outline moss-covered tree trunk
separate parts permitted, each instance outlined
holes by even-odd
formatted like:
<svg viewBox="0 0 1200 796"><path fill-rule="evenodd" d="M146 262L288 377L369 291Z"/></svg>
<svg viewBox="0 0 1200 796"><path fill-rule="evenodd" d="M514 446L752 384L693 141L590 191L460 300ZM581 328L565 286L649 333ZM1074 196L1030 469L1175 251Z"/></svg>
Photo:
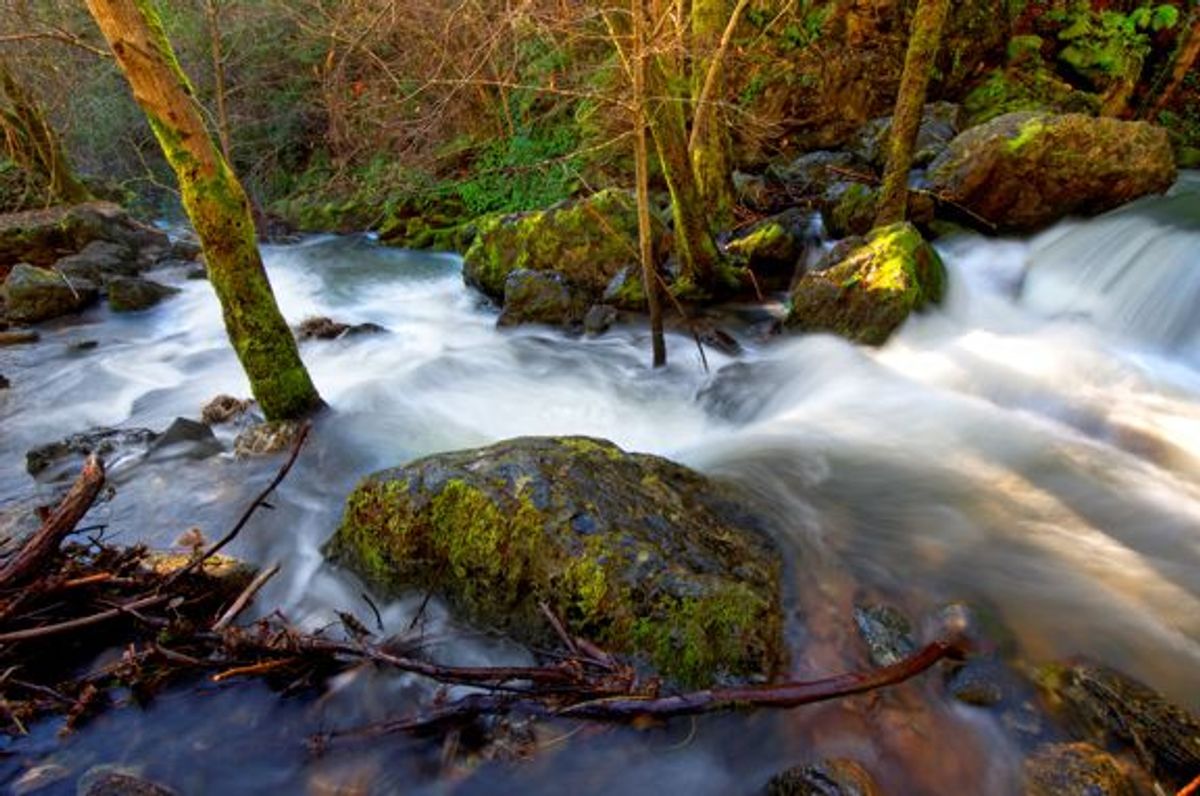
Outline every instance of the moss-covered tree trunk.
<svg viewBox="0 0 1200 796"><path fill-rule="evenodd" d="M690 141L692 167L700 195L708 207L712 221L719 229L732 222L733 195L731 173L731 141L725 120L720 112L720 103L724 95L724 57L733 28L748 0L739 0L735 11L731 13L729 0L692 0L691 25L693 120Z"/></svg>
<svg viewBox="0 0 1200 796"><path fill-rule="evenodd" d="M667 361L657 273L653 249L653 235L650 215L647 92L647 81L646 0L631 0L633 44L631 51L631 62L635 109L635 136L634 141L639 244L643 283L651 325L653 364L655 368L665 366Z"/></svg>
<svg viewBox="0 0 1200 796"><path fill-rule="evenodd" d="M86 201L91 198L89 191L74 175L58 135L47 119L43 110L33 97L25 91L4 62L0 59L0 94L5 100L0 106L0 133L3 139L0 143L8 156L41 183L49 203L76 203Z"/></svg>
<svg viewBox="0 0 1200 796"><path fill-rule="evenodd" d="M913 20L902 79L893 116L888 146L888 154L875 226L881 227L904 221L906 216L908 189L908 174L911 167L913 151L920 127L928 83L940 44L942 31L950 4L949 0L920 0Z"/></svg>
<svg viewBox="0 0 1200 796"><path fill-rule="evenodd" d="M110 46L179 181L183 203L202 243L211 282L221 302L226 330L263 412L270 420L300 417L321 406L320 398L300 358L296 342L278 308L259 253L250 205L240 183L215 147L201 116L190 84L176 60L152 0L87 0L87 5Z"/></svg>
<svg viewBox="0 0 1200 796"><path fill-rule="evenodd" d="M1200 8L1194 8L1191 13L1188 26L1183 34L1179 45L1175 53L1169 81L1162 91L1149 107L1147 118L1152 120L1168 107L1189 75L1193 74L1193 70L1200 56Z"/></svg>

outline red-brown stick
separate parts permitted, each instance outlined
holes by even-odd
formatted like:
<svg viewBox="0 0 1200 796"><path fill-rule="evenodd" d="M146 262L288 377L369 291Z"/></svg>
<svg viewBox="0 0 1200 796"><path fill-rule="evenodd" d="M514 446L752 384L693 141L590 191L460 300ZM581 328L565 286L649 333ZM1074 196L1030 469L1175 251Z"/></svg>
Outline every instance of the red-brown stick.
<svg viewBox="0 0 1200 796"><path fill-rule="evenodd" d="M12 588L32 579L37 575L48 560L58 549L63 539L70 534L95 501L105 480L102 461L93 453L86 460L80 474L64 499L38 530L0 570L0 589Z"/></svg>

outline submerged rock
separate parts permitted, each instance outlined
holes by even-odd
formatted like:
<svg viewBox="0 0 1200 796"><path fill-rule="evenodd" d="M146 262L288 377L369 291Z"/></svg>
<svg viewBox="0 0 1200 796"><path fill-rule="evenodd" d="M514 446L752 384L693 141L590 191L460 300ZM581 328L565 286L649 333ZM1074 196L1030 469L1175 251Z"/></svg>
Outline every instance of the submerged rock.
<svg viewBox="0 0 1200 796"><path fill-rule="evenodd" d="M240 433L235 439L234 452L239 458L255 456L272 455L289 449L293 444L303 425L300 421L282 420L261 423L251 426Z"/></svg>
<svg viewBox="0 0 1200 796"><path fill-rule="evenodd" d="M497 322L499 326L510 326L529 323L564 325L578 318L578 302L573 296L565 279L558 273L519 269L510 273L505 281L502 313Z"/></svg>
<svg viewBox="0 0 1200 796"><path fill-rule="evenodd" d="M1111 755L1088 743L1063 743L1043 745L1025 764L1026 796L1134 796L1137 792L1132 783Z"/></svg>
<svg viewBox="0 0 1200 796"><path fill-rule="evenodd" d="M961 134L931 166L927 175L932 192L990 223L1000 232L1031 232L1069 215L1095 215L1145 195L1163 193L1176 181L1175 159L1166 130L1150 124L1075 114L1009 113Z"/></svg>
<svg viewBox="0 0 1200 796"><path fill-rule="evenodd" d="M496 301L503 301L506 279L515 270L553 271L561 275L572 288L588 299L599 299L608 284L621 269L638 261L638 232L636 204L630 192L607 190L590 197L541 211L486 218L478 222L475 240L464 256L464 280ZM662 240L665 234L663 223L653 218L656 239Z"/></svg>
<svg viewBox="0 0 1200 796"><path fill-rule="evenodd" d="M1038 673L1037 679L1050 709L1066 722L1079 737L1092 739L1101 744L1114 740L1138 751L1150 767L1152 775L1176 789L1183 788L1200 772L1200 719L1180 707L1170 703L1162 695L1140 682L1113 669L1088 662L1043 667Z"/></svg>
<svg viewBox="0 0 1200 796"><path fill-rule="evenodd" d="M155 432L143 428L123 429L101 428L72 435L61 440L34 448L26 453L26 468L30 475L40 476L52 467L57 471L69 468L69 475L73 478L84 458L94 452L104 459L110 467L116 459L143 455L158 436Z"/></svg>
<svg viewBox="0 0 1200 796"><path fill-rule="evenodd" d="M763 521L728 487L662 458L625 452L605 440L569 437L512 439L486 448L436 455L366 477L349 497L342 523L326 551L384 593L429 589L445 598L465 620L496 627L529 644L550 645L557 641L538 604L546 601L575 633L617 653L640 653L664 675L692 685L772 673L782 658L778 555L765 533Z"/></svg>
<svg viewBox="0 0 1200 796"><path fill-rule="evenodd" d="M110 308L116 312L131 312L145 310L156 305L165 299L180 292L178 288L173 287L137 277L116 277L107 282L107 295Z"/></svg>
<svg viewBox="0 0 1200 796"><path fill-rule="evenodd" d="M761 796L880 796L881 791L869 773L857 762L844 759L834 759L795 767L774 776L760 792Z"/></svg>
<svg viewBox="0 0 1200 796"><path fill-rule="evenodd" d="M912 312L940 302L945 290L946 273L940 257L911 224L901 223L873 231L862 246L852 251L838 265L806 274L793 286L787 325L801 330L831 332L861 343L881 346Z"/></svg>
<svg viewBox="0 0 1200 796"><path fill-rule="evenodd" d="M146 779L130 770L110 765L100 765L89 769L78 781L76 790L77 796L176 796L176 792Z"/></svg>
<svg viewBox="0 0 1200 796"><path fill-rule="evenodd" d="M35 323L78 312L98 300L99 292L94 284L80 280L70 281L62 275L51 270L36 267L20 262L9 273L3 285L3 296L8 319L20 323Z"/></svg>
<svg viewBox="0 0 1200 796"><path fill-rule="evenodd" d="M254 402L250 399L241 399L223 394L215 397L203 407L201 417L203 423L210 425L219 425L235 419L247 412Z"/></svg>
<svg viewBox="0 0 1200 796"><path fill-rule="evenodd" d="M341 322L322 316L315 316L304 319L295 330L295 335L300 341L313 340L333 340L349 336L384 333L387 331L384 327L370 322L353 325Z"/></svg>
<svg viewBox="0 0 1200 796"><path fill-rule="evenodd" d="M860 636L867 645L872 663L877 667L885 667L898 663L916 651L917 646L913 638L912 626L906 616L893 606L880 604L881 605L856 605L853 611L854 619Z"/></svg>
<svg viewBox="0 0 1200 796"><path fill-rule="evenodd" d="M185 418L176 418L168 428L153 441L148 452L153 458L182 457L200 459L219 454L223 449L210 427L206 424Z"/></svg>

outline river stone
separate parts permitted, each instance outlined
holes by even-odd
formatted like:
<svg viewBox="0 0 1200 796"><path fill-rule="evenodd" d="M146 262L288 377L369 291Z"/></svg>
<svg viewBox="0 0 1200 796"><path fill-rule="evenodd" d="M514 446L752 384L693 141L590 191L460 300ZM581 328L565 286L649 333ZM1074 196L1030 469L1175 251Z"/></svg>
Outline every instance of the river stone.
<svg viewBox="0 0 1200 796"><path fill-rule="evenodd" d="M809 200L817 200L824 196L831 185L844 180L846 171L861 171L865 167L852 153L840 151L818 151L805 154L786 164L769 166L766 173L769 182L778 186L778 190L786 196L791 203L799 203Z"/></svg>
<svg viewBox="0 0 1200 796"><path fill-rule="evenodd" d="M881 346L912 312L940 302L945 290L946 272L940 257L911 224L903 223L874 230L862 246L850 252L843 261L825 270L807 273L796 282L791 293L791 307L786 323L799 330L831 332L861 343Z"/></svg>
<svg viewBox="0 0 1200 796"><path fill-rule="evenodd" d="M250 399L240 399L226 394L222 394L213 398L203 407L201 416L202 422L210 426L224 424L245 414L254 402Z"/></svg>
<svg viewBox="0 0 1200 796"><path fill-rule="evenodd" d="M131 312L149 309L167 298L180 292L178 288L165 285L149 280L137 277L116 277L107 282L107 295L110 308L116 312Z"/></svg>
<svg viewBox="0 0 1200 796"><path fill-rule="evenodd" d="M5 390L11 388L11 383L9 379L1 374L0 375L0 390Z"/></svg>
<svg viewBox="0 0 1200 796"><path fill-rule="evenodd" d="M879 190L861 183L839 182L830 186L825 195L821 210L822 222L829 237L835 239L866 235L873 227L878 205Z"/></svg>
<svg viewBox="0 0 1200 796"><path fill-rule="evenodd" d="M136 276L140 269L132 249L126 244L100 240L89 242L79 253L60 258L54 265L54 269L72 280L85 280L97 284L103 284L107 279L117 276Z"/></svg>
<svg viewBox="0 0 1200 796"><path fill-rule="evenodd" d="M511 272L505 280L502 312L497 322L499 326L511 326L528 323L563 325L576 318L579 314L569 286L563 276L554 272L542 272L525 269L519 269Z"/></svg>
<svg viewBox="0 0 1200 796"><path fill-rule="evenodd" d="M885 667L898 663L914 653L917 647L915 643L911 624L905 615L893 606L881 604L855 605L853 611L854 620L860 636L867 645L872 663L877 667Z"/></svg>
<svg viewBox="0 0 1200 796"><path fill-rule="evenodd" d="M936 102L925 105L913 152L911 166L915 168L926 166L938 156L960 132L963 126L963 112L961 106L948 102ZM873 167L877 171L882 172L886 164L892 124L892 116L888 115L871 120L859 130L849 147L854 156Z"/></svg>
<svg viewBox="0 0 1200 796"><path fill-rule="evenodd" d="M240 458L271 455L290 449L294 443L303 425L300 421L282 420L261 423L245 428L234 440L234 454Z"/></svg>
<svg viewBox="0 0 1200 796"><path fill-rule="evenodd" d="M590 335L597 336L604 334L619 320L619 311L614 307L604 304L597 304L590 307L584 316L583 325L585 333Z"/></svg>
<svg viewBox="0 0 1200 796"><path fill-rule="evenodd" d="M795 208L762 220L752 225L725 245L727 253L742 260L754 273L762 286L768 289L779 289L786 287L807 249L808 242L809 214Z"/></svg>
<svg viewBox="0 0 1200 796"><path fill-rule="evenodd" d="M118 205L107 202L90 202L82 204L9 214L0 216L0 266L21 262L47 267L64 256L78 252L92 241L101 240L121 244L139 252L143 249L169 250L169 239L164 233L137 221Z"/></svg>
<svg viewBox="0 0 1200 796"><path fill-rule="evenodd" d="M774 776L760 792L761 796L879 796L881 792L871 775L857 762L844 759L834 759L795 767Z"/></svg>
<svg viewBox="0 0 1200 796"><path fill-rule="evenodd" d="M325 316L314 316L304 319L295 329L295 335L299 341L314 340L334 340L344 337L371 334L385 333L387 329L377 324L368 322L353 325L337 321Z"/></svg>
<svg viewBox="0 0 1200 796"><path fill-rule="evenodd" d="M78 312L97 300L99 295L95 284L82 281L69 282L61 275L51 270L36 267L20 262L10 272L3 285L3 292L8 320L20 323L35 323Z"/></svg>
<svg viewBox="0 0 1200 796"><path fill-rule="evenodd" d="M123 429L99 428L72 435L61 440L31 449L26 454L26 469L30 475L40 476L53 467L57 474L67 470L73 478L86 456L93 452L103 458L110 469L116 460L144 454L158 436L154 431L142 428Z"/></svg>
<svg viewBox="0 0 1200 796"><path fill-rule="evenodd" d="M1175 158L1165 129L1143 122L1130 122L1084 115L1023 112L1007 114L962 133L932 164L927 175L931 190L939 197L992 224L999 232L1016 233L1036 231L1068 215L1096 215L1145 195L1164 193L1176 180Z"/></svg>
<svg viewBox="0 0 1200 796"><path fill-rule="evenodd" d="M687 686L772 674L782 662L779 559L760 517L729 487L670 461L650 455L627 453L608 441L581 437L513 439L485 448L434 455L363 479L348 499L342 522L326 553L362 576L371 586L387 594L431 591L444 597L463 619L503 630L522 642L546 647L558 642L538 604L546 601L574 633L616 653L632 653L649 661L658 672Z"/></svg>
<svg viewBox="0 0 1200 796"><path fill-rule="evenodd" d="M99 765L90 769L79 779L76 789L77 796L175 796L176 792L172 790L143 778L135 772L112 765Z"/></svg>
<svg viewBox="0 0 1200 796"><path fill-rule="evenodd" d="M1042 746L1025 764L1026 796L1134 796L1137 792L1132 783L1111 755L1088 743L1061 743Z"/></svg>
<svg viewBox="0 0 1200 796"><path fill-rule="evenodd" d="M1200 719L1184 709L1167 701L1162 695L1140 682L1111 668L1085 661L1043 667L1036 675L1050 709L1067 722L1079 737L1090 738L1102 744L1114 739L1147 757L1155 777L1175 790L1183 788L1200 772Z"/></svg>
<svg viewBox="0 0 1200 796"><path fill-rule="evenodd" d="M155 458L179 457L195 459L202 459L221 453L223 448L208 424L185 418L176 418L168 428L153 441L148 452L149 456Z"/></svg>
<svg viewBox="0 0 1200 796"><path fill-rule="evenodd" d="M478 221L476 238L464 256L464 280L497 302L503 301L506 279L514 270L553 271L561 275L572 288L588 299L598 300L613 277L624 267L638 262L638 231L636 203L630 192L609 189L590 197L543 210L520 214L488 217ZM665 240L665 226L653 215L652 224L656 242Z"/></svg>
<svg viewBox="0 0 1200 796"><path fill-rule="evenodd" d="M40 341L40 334L34 331L26 330L13 330L11 331L0 331L0 348L12 346L32 344Z"/></svg>

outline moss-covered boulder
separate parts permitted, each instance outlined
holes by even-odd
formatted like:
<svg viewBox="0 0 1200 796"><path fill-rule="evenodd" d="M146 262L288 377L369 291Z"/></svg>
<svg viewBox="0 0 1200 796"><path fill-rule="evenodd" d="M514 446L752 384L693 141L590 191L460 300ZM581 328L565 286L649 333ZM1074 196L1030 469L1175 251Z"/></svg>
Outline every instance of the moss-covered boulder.
<svg viewBox="0 0 1200 796"><path fill-rule="evenodd" d="M503 309L497 322L500 327L531 323L555 325L564 325L581 318L585 306L574 297L564 278L558 273L519 269L509 274L505 282Z"/></svg>
<svg viewBox="0 0 1200 796"><path fill-rule="evenodd" d="M841 262L826 269L805 274L793 287L787 325L798 330L831 332L858 342L873 345L882 345L913 311L941 301L945 290L946 274L940 257L911 224L902 223L876 230L869 235L863 245L849 252Z"/></svg>
<svg viewBox="0 0 1200 796"><path fill-rule="evenodd" d="M1177 178L1174 156L1166 130L1150 124L1075 114L1022 113L1007 114L962 133L931 166L927 177L934 193L1002 232L1027 232L1037 230L1069 215L1095 215L1145 195L1165 192Z"/></svg>
<svg viewBox="0 0 1200 796"><path fill-rule="evenodd" d="M1025 796L1134 796L1137 792L1129 778L1111 755L1088 743L1062 743L1043 745L1025 764Z"/></svg>
<svg viewBox="0 0 1200 796"><path fill-rule="evenodd" d="M19 262L48 267L64 256L78 252L93 241L102 240L121 244L139 252L155 251L165 255L170 251L170 241L165 234L134 219L119 206L105 202L91 202L83 204L0 215L0 268Z"/></svg>
<svg viewBox="0 0 1200 796"><path fill-rule="evenodd" d="M106 286L108 301L111 309L116 312L131 312L145 310L180 292L177 288L139 277L129 277L121 276L109 280Z"/></svg>
<svg viewBox="0 0 1200 796"><path fill-rule="evenodd" d="M792 209L760 221L742 231L725 245L725 252L745 264L753 273L761 286L768 289L785 288L807 252L809 237L810 215L798 209Z"/></svg>
<svg viewBox="0 0 1200 796"><path fill-rule="evenodd" d="M621 190L605 190L593 196L545 210L512 215L488 217L478 222L474 240L464 257L464 277L467 283L499 302L503 299L505 284L509 274L518 269L558 272L576 291L592 300L599 299L610 282L624 267L638 262L638 232L636 204L632 195ZM664 226L655 217L654 228L659 241L666 235Z"/></svg>
<svg viewBox="0 0 1200 796"><path fill-rule="evenodd" d="M687 685L773 673L781 662L779 560L760 518L729 487L660 457L628 453L602 439L574 438L517 438L485 448L436 455L366 477L349 497L342 523L326 552L387 594L430 590L444 597L463 619L503 630L528 644L555 644L555 637L538 604L545 601L562 617L572 632L615 652L639 655L663 674Z"/></svg>
<svg viewBox="0 0 1200 796"><path fill-rule="evenodd" d="M831 186L826 193L821 211L821 217L827 233L831 238L838 239L858 235L864 235L871 230L877 210L879 189L860 183L840 182Z"/></svg>
<svg viewBox="0 0 1200 796"><path fill-rule="evenodd" d="M52 270L34 267L20 262L8 274L0 291L4 300L7 318L17 323L35 323L78 312L96 301L99 295L97 287L91 283L80 281L70 282L62 275Z"/></svg>

